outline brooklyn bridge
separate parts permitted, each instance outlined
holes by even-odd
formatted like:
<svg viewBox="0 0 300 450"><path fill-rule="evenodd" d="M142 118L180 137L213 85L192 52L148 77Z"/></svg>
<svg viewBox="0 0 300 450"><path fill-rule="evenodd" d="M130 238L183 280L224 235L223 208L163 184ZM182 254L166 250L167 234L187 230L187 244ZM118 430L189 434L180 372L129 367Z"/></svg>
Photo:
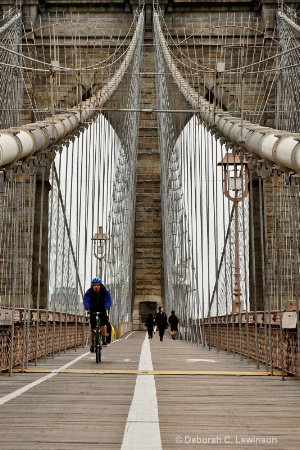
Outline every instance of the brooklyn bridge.
<svg viewBox="0 0 300 450"><path fill-rule="evenodd" d="M248 0L201 0L127 1L27 0L15 2L7 0L0 3L0 255L0 449L48 449L89 448L156 449L205 445L209 448L299 448L299 410L300 336L299 332L300 256L300 109L300 6L298 1ZM82 300L94 277L100 277L110 292L113 302L109 318L116 335L97 366L89 348L89 326ZM145 322L149 313L156 314L161 305L169 316L174 309L180 321L175 343L166 329L164 341L146 336Z"/></svg>

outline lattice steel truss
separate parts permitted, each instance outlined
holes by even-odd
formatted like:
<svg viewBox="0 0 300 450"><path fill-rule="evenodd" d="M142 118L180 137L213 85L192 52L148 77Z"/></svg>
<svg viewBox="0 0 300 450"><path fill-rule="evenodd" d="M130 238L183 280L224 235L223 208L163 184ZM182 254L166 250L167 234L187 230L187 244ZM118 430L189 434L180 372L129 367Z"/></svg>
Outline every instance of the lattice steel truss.
<svg viewBox="0 0 300 450"><path fill-rule="evenodd" d="M22 28L22 16L19 7L14 7L7 12L0 20L0 62L1 60L0 73L1 96L0 105L0 130L19 125L23 99L23 87L22 70L19 68L21 60L20 55L22 52L21 40Z"/></svg>

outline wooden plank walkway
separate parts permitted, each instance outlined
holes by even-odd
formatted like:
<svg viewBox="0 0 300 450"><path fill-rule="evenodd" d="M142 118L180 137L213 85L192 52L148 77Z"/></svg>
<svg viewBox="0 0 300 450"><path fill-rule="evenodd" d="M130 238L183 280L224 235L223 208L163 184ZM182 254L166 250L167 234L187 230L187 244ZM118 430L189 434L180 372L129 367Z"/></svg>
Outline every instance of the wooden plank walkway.
<svg viewBox="0 0 300 450"><path fill-rule="evenodd" d="M153 370L139 368L141 351L145 338L145 332L134 332L115 342L103 350L103 361L96 365L94 355L89 353L87 348L69 352L30 365L26 373L15 372L11 378L6 374L0 374L0 450L52 449L121 449L125 430L129 429L127 420L135 390L137 377L154 376L156 389L161 446L156 445L147 432L147 421L143 422L145 432L138 442L122 449L144 450L205 448L210 449L274 449L295 450L300 448L300 383L293 379L281 380L280 373L270 377L263 367L257 369L256 364L214 349L210 351L179 340L174 341L167 335L162 343L156 333L150 343ZM143 395L138 401L143 409Z"/></svg>

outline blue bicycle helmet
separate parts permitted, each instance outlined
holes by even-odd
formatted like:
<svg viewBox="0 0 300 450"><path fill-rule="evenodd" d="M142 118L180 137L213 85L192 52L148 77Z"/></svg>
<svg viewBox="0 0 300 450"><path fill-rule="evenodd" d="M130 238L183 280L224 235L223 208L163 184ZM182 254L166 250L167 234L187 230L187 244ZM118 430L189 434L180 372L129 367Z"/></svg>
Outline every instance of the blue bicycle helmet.
<svg viewBox="0 0 300 450"><path fill-rule="evenodd" d="M91 283L92 285L95 284L102 284L102 280L101 279L96 277L97 278L92 279Z"/></svg>

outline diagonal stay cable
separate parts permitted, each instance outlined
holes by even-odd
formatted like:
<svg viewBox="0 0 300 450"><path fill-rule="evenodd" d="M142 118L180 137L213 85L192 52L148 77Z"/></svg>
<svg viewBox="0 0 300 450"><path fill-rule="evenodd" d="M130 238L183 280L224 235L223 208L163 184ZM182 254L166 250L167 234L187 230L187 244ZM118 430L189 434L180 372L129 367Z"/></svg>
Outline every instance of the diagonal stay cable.
<svg viewBox="0 0 300 450"><path fill-rule="evenodd" d="M53 164L53 170L55 178L57 185L58 192L58 196L62 209L63 214L64 222L69 240L70 246L71 251L75 268L78 279L80 290L82 297L84 293L83 289L79 275L77 264L77 260L76 259L74 250L71 237L70 230L68 222L66 215L65 206L63 202L62 194L60 189L59 180L55 164Z"/></svg>
<svg viewBox="0 0 300 450"><path fill-rule="evenodd" d="M218 270L216 276L216 280L214 288L212 293L210 303L209 301L208 315L209 317L215 294L217 288L217 284L219 279L219 275L221 271L222 266L226 251L226 245L230 235L231 228L231 224L233 220L235 205L234 203L233 205L230 216L227 231L223 248L223 251L221 256Z"/></svg>

